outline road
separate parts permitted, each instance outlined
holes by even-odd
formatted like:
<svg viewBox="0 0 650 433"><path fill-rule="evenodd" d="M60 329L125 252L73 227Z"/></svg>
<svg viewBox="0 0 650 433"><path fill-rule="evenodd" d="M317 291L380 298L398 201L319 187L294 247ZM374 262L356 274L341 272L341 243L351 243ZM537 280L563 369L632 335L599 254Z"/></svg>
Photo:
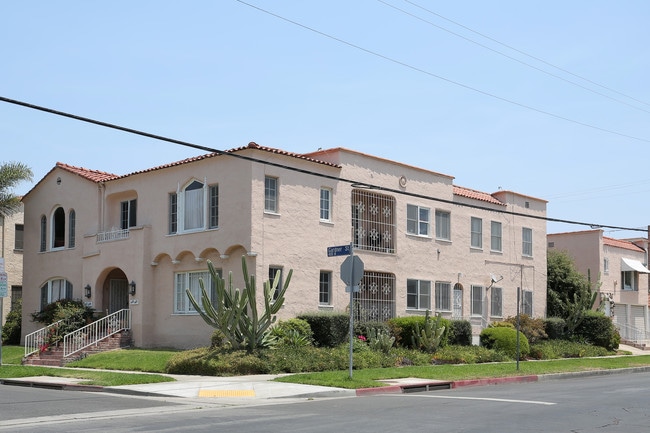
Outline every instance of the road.
<svg viewBox="0 0 650 433"><path fill-rule="evenodd" d="M631 373L537 382L533 383L460 388L453 390L355 397L293 401L279 399L271 404L231 407L213 399L178 399L124 396L97 393L0 386L0 431L25 432L134 432L190 431L195 432L354 432L364 433L393 432L582 432L606 432L646 433L650 431L650 373Z"/></svg>

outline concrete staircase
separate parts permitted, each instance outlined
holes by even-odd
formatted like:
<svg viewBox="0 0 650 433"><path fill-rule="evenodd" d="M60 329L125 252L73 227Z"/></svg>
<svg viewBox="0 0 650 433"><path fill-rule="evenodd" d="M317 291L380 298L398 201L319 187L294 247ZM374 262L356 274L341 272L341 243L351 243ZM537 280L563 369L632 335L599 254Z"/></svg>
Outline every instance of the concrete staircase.
<svg viewBox="0 0 650 433"><path fill-rule="evenodd" d="M120 332L109 336L86 348L67 357L64 357L63 349L61 346L53 347L49 350L34 352L22 360L22 365L47 366L65 366L67 363L82 359L91 354L114 350L131 346L132 338L130 330L124 330Z"/></svg>

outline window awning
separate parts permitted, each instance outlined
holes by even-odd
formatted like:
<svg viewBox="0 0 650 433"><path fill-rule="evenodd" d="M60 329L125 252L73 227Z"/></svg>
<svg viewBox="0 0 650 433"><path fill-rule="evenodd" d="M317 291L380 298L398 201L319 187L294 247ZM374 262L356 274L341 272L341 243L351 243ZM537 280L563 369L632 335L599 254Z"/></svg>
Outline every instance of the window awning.
<svg viewBox="0 0 650 433"><path fill-rule="evenodd" d="M626 258L621 258L621 270L625 272L627 271L631 271L643 273L650 273L650 272L640 261Z"/></svg>

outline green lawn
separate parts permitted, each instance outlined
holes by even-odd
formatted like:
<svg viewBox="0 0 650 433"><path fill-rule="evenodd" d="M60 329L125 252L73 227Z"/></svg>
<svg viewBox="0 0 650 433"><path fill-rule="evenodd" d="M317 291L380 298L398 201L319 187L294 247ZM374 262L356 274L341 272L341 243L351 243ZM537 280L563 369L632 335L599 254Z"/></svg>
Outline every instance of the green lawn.
<svg viewBox="0 0 650 433"><path fill-rule="evenodd" d="M164 373L166 364L169 359L178 350L138 349L123 349L95 354L78 361L68 364L68 367L75 367L116 370L138 371L147 372Z"/></svg>
<svg viewBox="0 0 650 433"><path fill-rule="evenodd" d="M8 346L2 345L2 365L11 364L16 364L20 365L22 358L24 355L24 347L20 346Z"/></svg>

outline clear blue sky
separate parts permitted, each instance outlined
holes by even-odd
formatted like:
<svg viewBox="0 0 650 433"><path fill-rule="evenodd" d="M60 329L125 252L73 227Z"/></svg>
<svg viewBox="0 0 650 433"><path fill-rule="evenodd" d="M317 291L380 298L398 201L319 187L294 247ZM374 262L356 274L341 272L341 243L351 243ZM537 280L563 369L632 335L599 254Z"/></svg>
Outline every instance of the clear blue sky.
<svg viewBox="0 0 650 433"><path fill-rule="evenodd" d="M404 1L400 0L284 1L155 1L121 1L7 2L2 6L0 96L219 149L238 147L251 142L299 153L340 146L455 176L455 184L491 193L500 187L548 200L548 217L608 225L643 228L650 224L650 121L650 25L650 4L647 0L595 1ZM58 162L123 174L203 153L195 150L111 130L0 102L0 161L25 161L33 170L37 182ZM548 232L579 230L585 226L549 224ZM644 233L606 231L612 237L638 236ZM21 184L14 192L25 194L34 184Z"/></svg>

